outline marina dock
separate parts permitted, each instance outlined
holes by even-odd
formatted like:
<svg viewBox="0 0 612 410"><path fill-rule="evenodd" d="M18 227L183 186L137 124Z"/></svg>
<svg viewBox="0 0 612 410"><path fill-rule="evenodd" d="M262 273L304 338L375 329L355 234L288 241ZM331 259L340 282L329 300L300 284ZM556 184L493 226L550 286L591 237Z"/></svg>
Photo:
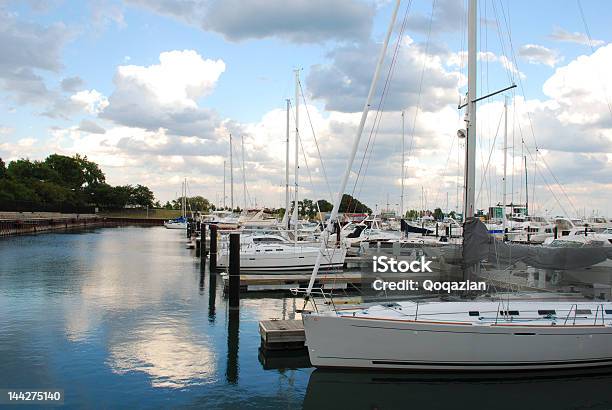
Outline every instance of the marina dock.
<svg viewBox="0 0 612 410"><path fill-rule="evenodd" d="M283 290L287 291L293 288L303 288L307 287L311 275L307 273L302 274L288 274L284 275L274 274L240 274L240 292L263 291L278 291ZM358 288L365 280L364 275L360 273L336 273L332 274L327 274L317 277L314 287L331 290L336 289ZM229 289L229 275L222 274L225 292Z"/></svg>
<svg viewBox="0 0 612 410"><path fill-rule="evenodd" d="M261 345L263 349L270 350L284 350L303 349L305 346L305 331L301 320L267 320L259 322L259 331L261 338Z"/></svg>

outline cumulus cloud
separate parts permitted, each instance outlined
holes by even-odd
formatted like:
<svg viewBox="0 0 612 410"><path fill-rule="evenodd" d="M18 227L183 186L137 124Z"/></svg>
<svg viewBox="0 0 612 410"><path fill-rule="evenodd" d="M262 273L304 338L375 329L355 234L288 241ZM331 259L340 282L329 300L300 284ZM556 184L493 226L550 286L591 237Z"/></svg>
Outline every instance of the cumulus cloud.
<svg viewBox="0 0 612 410"><path fill-rule="evenodd" d="M37 71L50 72L57 72L62 68L61 57L61 50L70 37L70 32L63 24L59 23L45 26L20 20L14 15L0 9L0 54L2 58L0 65L0 87L9 92L18 103L32 103L43 104L48 103L53 98L42 77Z"/></svg>
<svg viewBox="0 0 612 410"><path fill-rule="evenodd" d="M192 50L162 52L160 56L160 63L146 67L133 65L119 67L114 79L115 89L108 99L108 105L100 115L122 125L153 130L163 128L174 134L206 138L218 123L219 119L213 110L198 107L197 100L211 92L220 76L225 70L225 63L221 60L203 59L198 53Z"/></svg>
<svg viewBox="0 0 612 410"><path fill-rule="evenodd" d="M94 88L93 90L82 90L74 94L70 97L71 101L72 101L82 106L84 110L90 114L97 114L103 110L108 106L108 99Z"/></svg>
<svg viewBox="0 0 612 410"><path fill-rule="evenodd" d="M560 27L555 27L553 31L550 35L552 39L563 42L568 42L583 45L591 46L596 47L605 44L605 41L601 40L593 39L590 42L587 35L583 33L579 32L570 32Z"/></svg>
<svg viewBox="0 0 612 410"><path fill-rule="evenodd" d="M103 134L107 131L106 130L93 121L85 119L81 121L79 125L78 130L90 133L99 134Z"/></svg>
<svg viewBox="0 0 612 410"><path fill-rule="evenodd" d="M312 66L307 79L308 89L313 98L324 101L326 110L349 112L361 111L367 94L381 45L370 41L361 44L341 46L329 53L330 64ZM446 104L456 102L458 97L457 91L460 79L460 73L446 70L439 57L424 54L421 48L415 45L408 35L403 40L393 78L387 95L385 108L389 110L400 110L417 103L420 89L422 93L421 98L422 110L438 110ZM374 105L379 100L382 87L380 85L374 99ZM389 71L389 58L382 70L383 76ZM421 87L420 81L423 64L426 70Z"/></svg>
<svg viewBox="0 0 612 410"><path fill-rule="evenodd" d="M412 13L408 16L407 26L409 30L424 33L428 33L431 19L431 29L432 33L449 32L460 30L465 20L466 12L463 0L439 0L435 2L435 7L432 18L430 14Z"/></svg>
<svg viewBox="0 0 612 410"><path fill-rule="evenodd" d="M83 88L82 87L84 83L82 79L78 76L74 76L72 77L68 77L63 79L60 84L62 91L69 92L75 92L81 88Z"/></svg>
<svg viewBox="0 0 612 410"><path fill-rule="evenodd" d="M540 45L531 44L527 44L519 47L518 55L526 59L529 63L534 64L543 64L548 66L553 67L560 62L563 58L559 56L558 52L545 47Z"/></svg>
<svg viewBox="0 0 612 410"><path fill-rule="evenodd" d="M296 0L287 2L282 0L224 0L202 1L158 0L153 1L135 0L128 0L130 3L145 7L157 13L170 16L209 31L217 32L230 41L236 41L274 37L297 43L307 43L331 40L363 40L369 36L376 7L372 3L356 0Z"/></svg>

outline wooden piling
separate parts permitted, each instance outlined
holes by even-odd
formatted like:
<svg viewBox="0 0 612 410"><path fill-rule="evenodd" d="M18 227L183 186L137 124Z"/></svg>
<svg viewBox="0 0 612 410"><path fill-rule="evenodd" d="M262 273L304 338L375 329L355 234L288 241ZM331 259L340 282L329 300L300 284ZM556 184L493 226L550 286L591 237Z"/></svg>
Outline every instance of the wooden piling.
<svg viewBox="0 0 612 410"><path fill-rule="evenodd" d="M229 263L229 303L230 309L235 309L239 308L240 278L240 233L230 233L230 240Z"/></svg>
<svg viewBox="0 0 612 410"><path fill-rule="evenodd" d="M206 224L202 223L200 227L200 256L202 264L203 267L204 265L207 254L206 241Z"/></svg>
<svg viewBox="0 0 612 410"><path fill-rule="evenodd" d="M218 226L213 224L210 227L210 256L209 261L210 273L212 274L216 271L217 267L217 237L218 231L217 233Z"/></svg>

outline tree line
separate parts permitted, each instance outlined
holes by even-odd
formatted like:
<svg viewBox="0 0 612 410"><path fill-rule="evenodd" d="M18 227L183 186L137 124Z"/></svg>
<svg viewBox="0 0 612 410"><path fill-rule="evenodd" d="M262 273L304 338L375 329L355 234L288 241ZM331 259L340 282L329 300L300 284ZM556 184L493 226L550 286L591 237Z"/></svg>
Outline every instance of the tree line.
<svg viewBox="0 0 612 410"><path fill-rule="evenodd" d="M134 185L111 186L106 181L105 174L96 163L91 161L85 156L75 155L71 157L57 154L51 154L44 160L19 159L9 162L7 166L0 157L0 202L10 202L25 203L36 206L63 206L67 204L76 207L94 206L104 209L119 209L127 206L142 207L152 207L159 204L155 199L153 192L147 187L143 185Z"/></svg>
<svg viewBox="0 0 612 410"><path fill-rule="evenodd" d="M325 213L331 212L333 208L333 204L323 198L316 201L306 198L303 200L298 202L298 214L300 218L314 219L318 211ZM373 211L369 207L361 202L356 198L348 194L344 194L341 200L339 211L341 213L367 213L369 214ZM284 216L285 208L279 208L280 216Z"/></svg>

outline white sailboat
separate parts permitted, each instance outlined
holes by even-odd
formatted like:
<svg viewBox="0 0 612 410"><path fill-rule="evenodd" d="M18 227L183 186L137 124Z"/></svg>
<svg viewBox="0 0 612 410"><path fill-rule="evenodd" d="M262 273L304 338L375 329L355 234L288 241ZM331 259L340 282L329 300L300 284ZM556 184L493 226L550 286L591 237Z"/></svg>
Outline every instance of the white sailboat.
<svg viewBox="0 0 612 410"><path fill-rule="evenodd" d="M321 251L317 246L296 244L281 235L265 234L256 234L252 235L244 235L241 239L240 262L240 270L244 273L270 273L307 272L312 270ZM342 269L345 261L346 251L344 247L336 248L330 247L323 250L321 269ZM229 267L229 250L226 246L221 248L217 268L224 269Z"/></svg>
<svg viewBox="0 0 612 410"><path fill-rule="evenodd" d="M315 227L304 227L298 216L298 181L299 169L298 165L299 153L299 70L295 70L296 92L295 139L295 183L293 215L289 216L289 197L288 193L289 177L289 100L287 104L287 139L285 215L281 224L283 229L287 224L291 224L291 230L277 229L277 234L264 233L250 234L246 233L242 235L240 251L240 271L246 273L279 273L312 271L318 260L322 269L343 269L346 253L346 247L331 245L320 248L302 240L306 236L312 236L315 232ZM255 230L276 228L276 221L260 219L241 221L241 226L251 228ZM225 241L220 252L217 267L221 269L229 268L229 249ZM246 204L246 187L245 189L245 206ZM244 164L243 166L243 180L244 178Z"/></svg>
<svg viewBox="0 0 612 410"><path fill-rule="evenodd" d="M402 370L426 369L464 371L556 369L612 365L612 304L592 302L579 303L565 302L446 302L426 303L404 302L329 311L304 311L302 315L311 364L317 367L367 368ZM467 126L466 161L464 215L474 216L476 139L476 53L477 1L470 0L468 12L468 75ZM399 0L395 4L392 20L381 53L339 193L339 199L344 191L359 142L373 91L399 6ZM319 266L315 266L309 285L305 292L307 301L315 294L325 295L322 290L312 292ZM340 199L334 205L330 221L323 237L329 236L331 225L336 218ZM474 265L468 272L478 272L480 265Z"/></svg>
<svg viewBox="0 0 612 410"><path fill-rule="evenodd" d="M177 218L163 222L166 229L182 229L184 230L187 229L186 204L186 179L182 184L181 207L181 216Z"/></svg>

